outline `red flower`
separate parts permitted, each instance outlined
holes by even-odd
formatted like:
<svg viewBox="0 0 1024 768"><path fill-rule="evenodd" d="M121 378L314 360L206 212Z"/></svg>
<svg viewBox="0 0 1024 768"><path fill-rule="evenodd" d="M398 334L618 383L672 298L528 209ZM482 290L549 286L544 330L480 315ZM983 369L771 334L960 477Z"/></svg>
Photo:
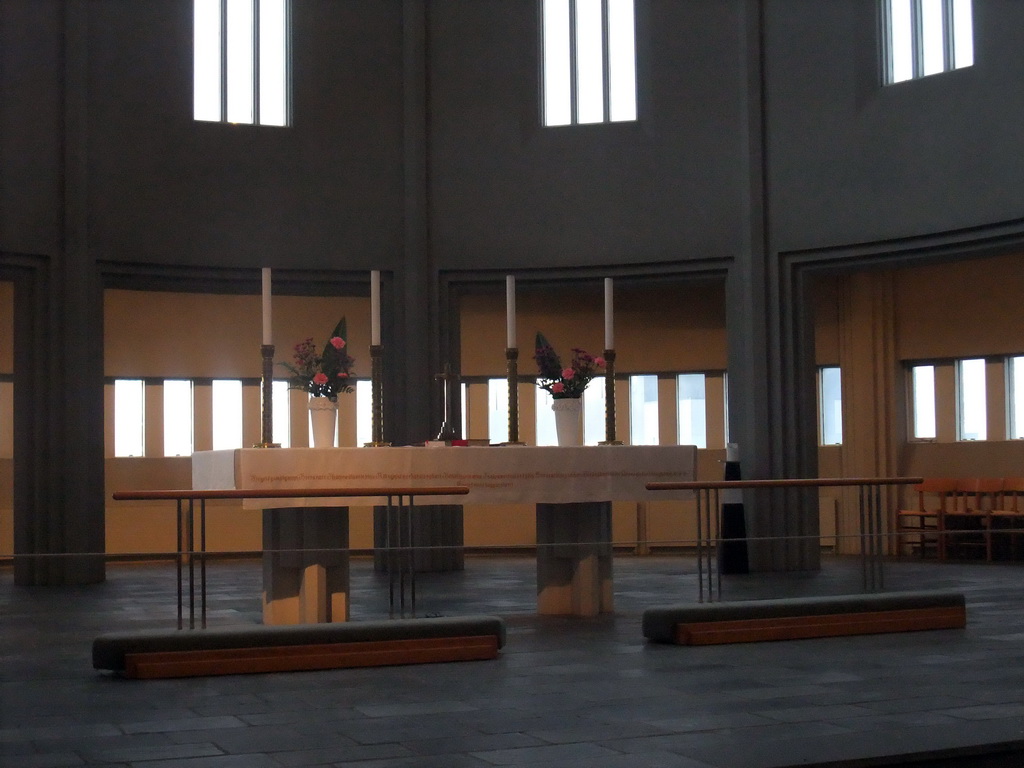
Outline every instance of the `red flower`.
<svg viewBox="0 0 1024 768"><path fill-rule="evenodd" d="M323 372L319 372L314 375L312 379L313 383L321 386L327 383L328 378Z"/></svg>
<svg viewBox="0 0 1024 768"><path fill-rule="evenodd" d="M335 336L330 339L330 344L336 349L341 349L345 347L346 343L341 337Z"/></svg>
<svg viewBox="0 0 1024 768"><path fill-rule="evenodd" d="M564 391L565 387L564 383L560 381L555 381L551 386L550 390L552 394L558 394Z"/></svg>

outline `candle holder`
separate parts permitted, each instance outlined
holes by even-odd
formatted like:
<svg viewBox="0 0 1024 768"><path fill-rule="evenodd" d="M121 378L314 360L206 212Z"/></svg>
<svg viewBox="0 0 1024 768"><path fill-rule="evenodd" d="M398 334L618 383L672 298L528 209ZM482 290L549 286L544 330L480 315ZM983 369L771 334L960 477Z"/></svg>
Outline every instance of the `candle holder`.
<svg viewBox="0 0 1024 768"><path fill-rule="evenodd" d="M261 402L262 416L261 440L259 444L254 445L255 448L279 448L280 444L273 442L273 401L272 397L274 345L263 344L261 348L262 361Z"/></svg>
<svg viewBox="0 0 1024 768"><path fill-rule="evenodd" d="M446 363L444 373L435 375L435 379L442 381L443 395L443 420L441 430L434 440L450 443L460 436L452 422L452 413L454 409L452 403L452 392L451 383L459 383L460 377L456 374L451 373L451 365Z"/></svg>
<svg viewBox="0 0 1024 768"><path fill-rule="evenodd" d="M387 447L392 444L384 441L383 416L383 400L382 396L383 384L383 345L370 345L371 365L372 424L372 442L364 444L364 447Z"/></svg>
<svg viewBox="0 0 1024 768"><path fill-rule="evenodd" d="M508 397L508 440L507 445L526 445L519 440L518 386L518 348L509 346L506 350Z"/></svg>
<svg viewBox="0 0 1024 768"><path fill-rule="evenodd" d="M616 439L616 416L615 393L614 366L616 354L613 349L604 349L605 367L605 380L606 440L599 443L601 445L623 445L622 441Z"/></svg>

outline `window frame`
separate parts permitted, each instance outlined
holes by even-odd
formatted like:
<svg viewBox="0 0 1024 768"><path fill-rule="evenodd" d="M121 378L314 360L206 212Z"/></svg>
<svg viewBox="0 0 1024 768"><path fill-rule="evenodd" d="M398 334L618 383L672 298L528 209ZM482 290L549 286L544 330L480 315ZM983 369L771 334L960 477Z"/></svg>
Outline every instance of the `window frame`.
<svg viewBox="0 0 1024 768"><path fill-rule="evenodd" d="M908 362L907 367L907 390L908 402L907 415L909 420L908 429L908 442L937 442L939 429L938 418L938 394L936 385L938 366L933 362ZM927 436L921 436L917 435L918 414L914 371L919 368L927 368L932 370L932 430L934 434Z"/></svg>
<svg viewBox="0 0 1024 768"><path fill-rule="evenodd" d="M146 458L146 380L142 377L117 377L113 381L113 458ZM126 404L118 394L119 384L126 386L131 385L132 389L138 392L137 405L133 400L133 412L129 421L125 421L128 415L123 411ZM138 452L124 449L124 442L120 439L122 435L126 436L129 431L137 434L130 439L134 447L137 441Z"/></svg>
<svg viewBox="0 0 1024 768"><path fill-rule="evenodd" d="M1020 355L1008 355L1004 361L1004 374L1006 390L1006 435L1008 440L1024 440L1024 354ZM1017 394L1021 395L1018 399Z"/></svg>
<svg viewBox="0 0 1024 768"><path fill-rule="evenodd" d="M972 357L955 359L956 421L956 441L961 442L984 442L989 439L987 426L988 412L987 383L987 360L983 357ZM982 407L981 424L982 430L979 437L971 437L965 436L965 415L967 408L965 397L964 376L964 368L966 363L973 363L980 364L981 371Z"/></svg>
<svg viewBox="0 0 1024 768"><path fill-rule="evenodd" d="M687 371L676 373L674 378L676 406L676 443L680 445L694 445L700 450L706 450L708 446L707 436L708 432L707 418L708 412L707 373L703 371ZM697 398L688 398L684 401L681 396L682 386L682 379L691 377L699 377L702 397L698 400L703 404L699 420L702 434L700 440L692 441L687 439L684 443L684 438L694 437L693 427L688 435L683 436L682 431L684 421L682 406L682 402L696 402Z"/></svg>
<svg viewBox="0 0 1024 768"><path fill-rule="evenodd" d="M243 121L229 119L229 101L231 93L238 93L238 89L229 87L229 17L228 8L230 0L206 0L219 6L219 38L216 51L205 51L210 57L219 59L219 118L198 117L195 99L196 66L200 55L198 38L193 30L193 120L197 122L270 127L290 127L292 123L292 49L291 0L280 0L283 9L282 32L282 70L279 74L282 80L283 88L282 100L283 122L266 122L261 107L261 80L267 80L263 73L261 38L261 16L264 0L248 0L251 4L252 31L249 87L251 91L251 119ZM196 16L196 4L203 0L193 0L193 20Z"/></svg>
<svg viewBox="0 0 1024 768"><path fill-rule="evenodd" d="M629 98L629 117L614 117L615 108L613 104L614 79L612 61L615 57L610 31L610 4L617 0L589 0L600 3L600 24L602 115L600 120L580 120L580 68L578 50L578 4L588 0L538 0L538 34L540 70L538 74L541 125L546 128L552 128L587 125L605 125L617 123L636 123L639 119L639 93L637 47L637 10L635 0L618 0L624 2L628 2L632 21L631 71L622 70L623 74L632 74L632 86L625 91ZM569 118L567 122L549 122L548 73L547 8L549 2L565 2L568 9L567 33L568 37L568 94Z"/></svg>
<svg viewBox="0 0 1024 768"><path fill-rule="evenodd" d="M941 0L942 68L932 71L926 71L926 55L929 49L925 39L925 16L923 0L899 0L910 4L910 41L896 41L893 30L893 0L879 0L880 14L880 39L882 43L882 85L890 85L919 79L972 66L975 62L974 45L973 0ZM909 76L896 79L894 52L904 45L909 45L911 71ZM962 25L957 22L958 16L957 9L958 3L967 5L970 30L964 30ZM970 41L969 56L962 62L958 61L958 41Z"/></svg>
<svg viewBox="0 0 1024 768"><path fill-rule="evenodd" d="M818 447L833 447L843 445L843 431L842 408L843 397L842 390L842 371L839 365L823 365L818 367L817 383L818 405ZM825 442L827 431L826 423L827 419L825 389L825 379L827 371L835 371L838 378L839 395L838 400L840 406L837 429L839 439L835 442Z"/></svg>
<svg viewBox="0 0 1024 768"><path fill-rule="evenodd" d="M163 395L162 422L163 442L163 457L174 457L191 456L195 449L195 382L189 378L166 378L162 380ZM180 384L187 385L187 431L188 435L187 452L170 452L174 446L171 436L172 430L168 429L168 423L175 423L180 425L185 418L185 414L175 413L170 410L169 405L172 401L168 396L169 390Z"/></svg>

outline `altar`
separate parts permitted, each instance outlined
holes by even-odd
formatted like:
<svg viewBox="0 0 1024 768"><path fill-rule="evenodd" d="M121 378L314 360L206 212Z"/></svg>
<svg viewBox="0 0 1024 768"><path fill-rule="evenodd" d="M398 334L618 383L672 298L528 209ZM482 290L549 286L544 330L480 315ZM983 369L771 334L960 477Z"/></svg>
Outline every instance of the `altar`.
<svg viewBox="0 0 1024 768"><path fill-rule="evenodd" d="M292 490L401 486L405 487L466 486L468 495L423 497L417 505L525 503L537 505L538 613L592 616L612 610L611 501L692 499L692 491L652 492L645 487L648 482L684 482L696 479L696 448L692 446L611 446L541 447L526 446L249 449L196 452L192 458L194 490ZM271 511L266 499L246 499L244 508L264 510L264 622L269 623L301 623L315 621L345 621L348 616L348 505L383 505L384 497L275 499Z"/></svg>

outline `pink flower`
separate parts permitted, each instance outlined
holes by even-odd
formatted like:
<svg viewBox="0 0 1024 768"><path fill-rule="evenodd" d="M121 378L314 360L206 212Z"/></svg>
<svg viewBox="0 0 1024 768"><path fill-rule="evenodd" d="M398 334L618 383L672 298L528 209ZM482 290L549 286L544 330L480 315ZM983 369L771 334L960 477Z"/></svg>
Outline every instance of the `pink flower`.
<svg viewBox="0 0 1024 768"><path fill-rule="evenodd" d="M340 337L331 337L330 342L334 348L339 350L346 346L346 342Z"/></svg>
<svg viewBox="0 0 1024 768"><path fill-rule="evenodd" d="M566 368L562 370L561 375L562 379L571 380L575 375L575 371L571 368Z"/></svg>
<svg viewBox="0 0 1024 768"><path fill-rule="evenodd" d="M323 372L319 372L314 375L312 380L314 384L322 386L328 382L328 377Z"/></svg>
<svg viewBox="0 0 1024 768"><path fill-rule="evenodd" d="M594 364L598 367L604 367L606 363L605 359L601 356L594 358Z"/></svg>
<svg viewBox="0 0 1024 768"><path fill-rule="evenodd" d="M556 382L552 384L551 389L552 394L558 394L563 392L566 386L561 382Z"/></svg>

